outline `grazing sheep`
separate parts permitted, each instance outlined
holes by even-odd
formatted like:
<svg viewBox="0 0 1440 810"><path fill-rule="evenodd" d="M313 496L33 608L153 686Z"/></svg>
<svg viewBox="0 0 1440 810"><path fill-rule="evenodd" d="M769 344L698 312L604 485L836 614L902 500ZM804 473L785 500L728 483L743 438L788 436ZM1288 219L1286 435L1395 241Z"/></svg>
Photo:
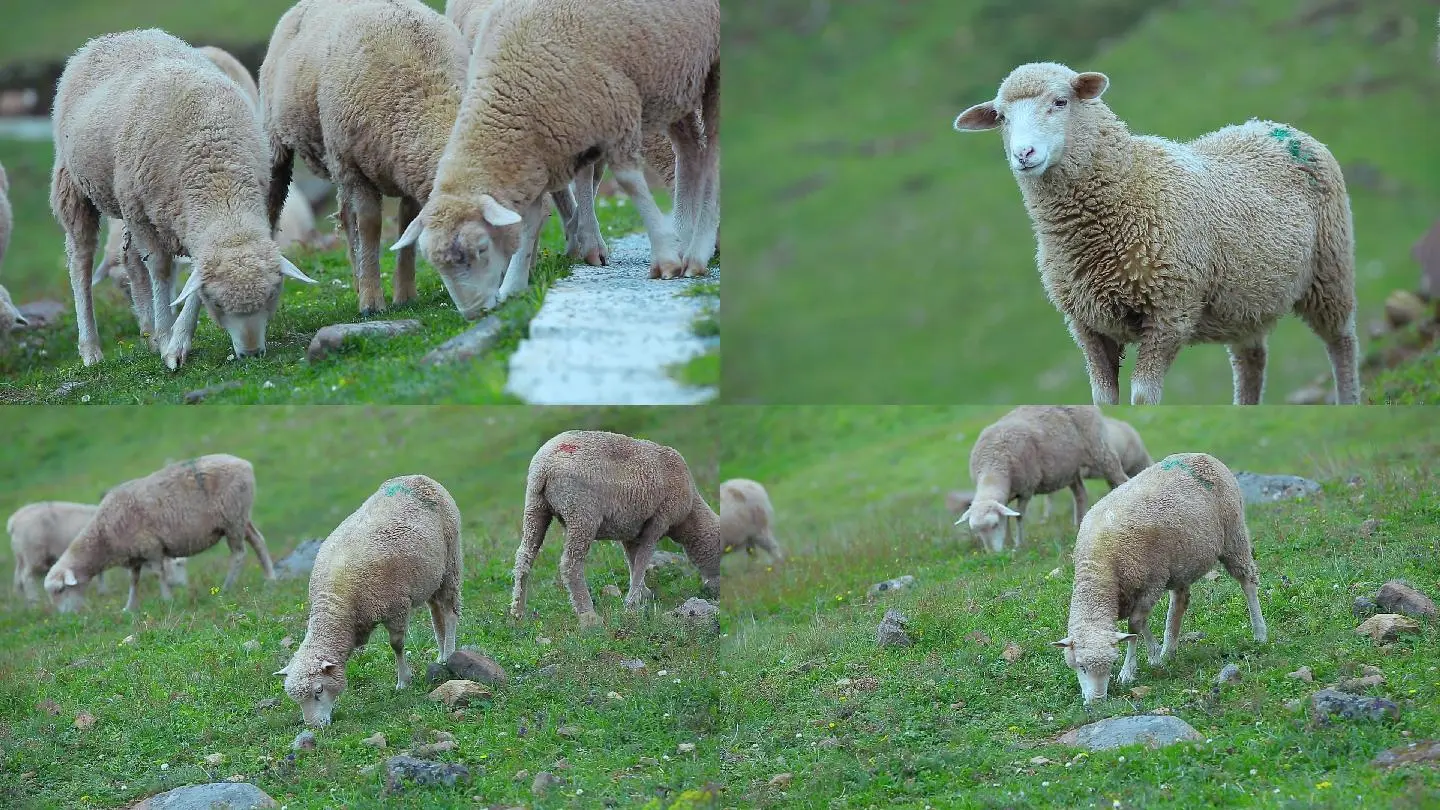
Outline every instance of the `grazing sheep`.
<svg viewBox="0 0 1440 810"><path fill-rule="evenodd" d="M1138 433L1130 423L1104 416L1104 439L1117 453L1123 470L1127 476L1132 477L1152 464L1153 462ZM1082 479L1104 478L1103 471L1086 465L1081 471ZM1051 497L1046 495L1042 520L1048 520L1051 514Z"/></svg>
<svg viewBox="0 0 1440 810"><path fill-rule="evenodd" d="M259 90L255 80L251 73L240 61L227 51L215 46L201 46L196 49L218 67L242 89L255 106L258 116L259 104Z"/></svg>
<svg viewBox="0 0 1440 810"><path fill-rule="evenodd" d="M59 608L66 612L79 608L81 586L108 568L124 565L132 570L131 587L124 611L138 610L138 583L144 561L160 562L164 557L186 558L214 546L223 534L230 549L230 568L221 589L228 590L236 581L245 556L245 543L254 550L267 580L274 580L273 565L262 535L250 519L256 485L252 465L247 461L227 454L211 454L166 466L155 473L117 485L105 493L92 520L88 522L47 573L43 585ZM170 598L169 586L161 577L161 590L163 598Z"/></svg>
<svg viewBox="0 0 1440 810"><path fill-rule="evenodd" d="M765 551L775 563L782 562L784 557L774 535L774 512L767 492L760 483L748 479L731 479L720 484L720 534L723 549L726 553L743 548L748 555L753 555L756 546Z"/></svg>
<svg viewBox="0 0 1440 810"><path fill-rule="evenodd" d="M565 431L548 440L535 454L528 469L522 542L516 552L511 616L519 621L524 615L530 572L553 518L564 525L566 538L559 569L582 628L600 626L583 570L591 545L596 538L611 538L624 545L631 583L625 599L626 609L636 609L653 594L644 584L645 571L660 539L667 536L680 545L699 571L705 593L718 595L721 551L719 519L700 493L682 455L670 447L605 431Z"/></svg>
<svg viewBox="0 0 1440 810"><path fill-rule="evenodd" d="M8 179L4 167L0 164L0 266L3 266L3 260L9 243L13 225L13 213L8 198ZM27 325L28 321L13 303L7 290L0 285L0 338L13 329L15 325Z"/></svg>
<svg viewBox="0 0 1440 810"><path fill-rule="evenodd" d="M1118 680L1125 684L1134 681L1137 667L1136 638L1145 640L1151 665L1158 664L1173 652L1178 643L1181 620L1189 601L1189 587L1220 563L1243 587L1255 640L1265 643L1268 631L1258 601L1258 575L1245 522L1244 505L1235 477L1221 461L1200 452L1170 455L1103 497L1082 521L1075 548L1075 578L1066 637L1052 644L1064 650L1066 662L1075 671L1086 703L1106 697L1108 682L1121 640L1130 643ZM1171 593L1162 648L1157 645L1147 623L1152 608L1167 589ZM1115 631L1117 619L1129 619L1129 634Z"/></svg>
<svg viewBox="0 0 1440 810"><path fill-rule="evenodd" d="M305 725L328 726L335 702L346 687L345 666L355 647L364 644L377 624L386 627L396 660L397 690L407 688L412 678L403 647L411 610L428 603L441 664L455 651L460 605L462 551L460 546L461 516L455 501L443 486L425 475L406 475L387 480L331 533L319 548L308 585L310 610L306 635L287 665L273 674L284 677L284 691L300 706Z"/></svg>
<svg viewBox="0 0 1440 810"><path fill-rule="evenodd" d="M1019 406L981 432L970 453L969 469L976 488L972 503L955 523L969 522L970 527L993 553L1003 551L1008 532L1009 517L1016 517L1016 547L1023 543L1023 517L1031 497L1070 487L1075 499L1077 525L1087 506L1082 473L1083 469L1096 469L1113 487L1128 480L1114 449L1105 442L1102 415L1095 406ZM1018 501L1018 511L1007 506L1012 499Z"/></svg>
<svg viewBox="0 0 1440 810"><path fill-rule="evenodd" d="M93 516L99 506L61 501L47 501L25 505L11 515L6 525L15 559L14 587L30 602L38 601L42 594L44 576ZM161 576L169 587L183 586L187 580L185 559L165 557L159 565L147 560L141 570ZM103 573L94 579L101 593L107 591Z"/></svg>
<svg viewBox="0 0 1440 810"><path fill-rule="evenodd" d="M87 367L103 359L93 312L91 283L101 215L121 218L136 244L124 254L140 322L156 325L151 339L172 371L183 363L189 351L200 303L229 334L237 357L263 353L266 326L278 305L283 276L314 283L278 252L264 212L265 151L253 107L243 91L198 51L163 31L153 29L106 35L86 42L68 61L57 86L54 121L56 153L51 190L51 209L65 230L68 262L79 327L79 351ZM192 255L195 267L179 296L174 297L174 256ZM177 319L171 307L184 304ZM150 255L149 269L140 259Z"/></svg>
<svg viewBox="0 0 1440 810"><path fill-rule="evenodd" d="M28 325L29 321L14 304L7 289L0 284L0 337L4 336L17 325Z"/></svg>
<svg viewBox="0 0 1440 810"><path fill-rule="evenodd" d="M545 212L543 196L576 181L577 190L588 185L576 173L598 160L605 160L642 217L651 242L651 278L704 275L714 251L719 218L719 0L507 0L491 8L472 54L468 83L452 135L437 172L434 195L394 245L394 250L418 245L444 278L459 310L470 319L528 287L530 267ZM676 154L676 182L674 224L659 211L645 181L642 151L645 134L667 130Z"/></svg>
<svg viewBox="0 0 1440 810"><path fill-rule="evenodd" d="M1230 348L1236 404L1259 404L1264 384L1267 336L1286 312L1294 311L1325 342L1341 405L1359 402L1352 218L1341 168L1323 144L1288 125L1261 120L1225 127L1188 143L1132 134L1100 98L1110 82L1103 73L1079 73L1053 62L1018 66L1001 84L996 99L968 108L954 122L959 132L1002 128L1005 152L1037 234L1040 279L1084 355L1095 405L1119 402L1119 364L1126 344L1139 343L1131 390L1131 403L1159 403L1165 375L1183 346L1222 342Z"/></svg>

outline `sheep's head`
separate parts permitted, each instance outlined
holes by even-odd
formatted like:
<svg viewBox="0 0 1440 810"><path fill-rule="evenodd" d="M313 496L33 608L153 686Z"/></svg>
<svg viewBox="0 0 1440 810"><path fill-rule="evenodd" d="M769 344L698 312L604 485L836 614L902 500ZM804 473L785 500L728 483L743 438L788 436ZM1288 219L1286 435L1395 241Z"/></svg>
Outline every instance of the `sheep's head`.
<svg viewBox="0 0 1440 810"><path fill-rule="evenodd" d="M162 575L168 585L182 587L188 583L188 566L186 558L165 558L162 562Z"/></svg>
<svg viewBox="0 0 1440 810"><path fill-rule="evenodd" d="M4 287L0 285L0 335L9 332L17 325L28 325L28 321L13 303L8 292Z"/></svg>
<svg viewBox="0 0 1440 810"><path fill-rule="evenodd" d="M58 611L64 613L76 612L83 604L83 591L91 576L77 569L67 551L51 568L44 579L44 587Z"/></svg>
<svg viewBox="0 0 1440 810"><path fill-rule="evenodd" d="M238 235L222 240L194 259L192 272L180 294L171 305L189 305L189 299L196 296L216 322L230 334L235 356L244 357L265 354L265 329L278 306L283 278L288 277L307 283L316 283L281 254L274 242L267 238L258 239L251 236Z"/></svg>
<svg viewBox="0 0 1440 810"><path fill-rule="evenodd" d="M1075 670L1085 704L1107 698L1108 684L1115 660L1119 657L1119 643L1134 639L1137 635L1105 629L1093 632L1077 633L1050 644L1063 650L1066 664Z"/></svg>
<svg viewBox="0 0 1440 810"><path fill-rule="evenodd" d="M1009 517L1020 517L1021 513L1014 510L1005 504L991 499L975 500L956 521L955 526L967 521L971 529L979 538L991 552L1003 552L1007 533Z"/></svg>
<svg viewBox="0 0 1440 810"><path fill-rule="evenodd" d="M410 224L391 249L395 251L416 245L429 263L437 269L458 311L468 320L475 320L497 305L497 295L512 257L518 251L522 216L488 194L480 193L473 202L451 199L442 204L428 203Z"/></svg>
<svg viewBox="0 0 1440 810"><path fill-rule="evenodd" d="M1001 127L1007 161L1017 177L1039 177L1060 161L1064 154L1077 113L1089 102L1097 102L1108 86L1108 77L1098 72L1077 73L1069 68L1055 63L1030 63L1016 68L1002 83L996 99L969 107L955 119L954 128L958 131L981 131Z"/></svg>
<svg viewBox="0 0 1440 810"><path fill-rule="evenodd" d="M330 724L333 707L346 686L345 663L307 656L298 651L289 664L273 674L284 677L284 690L301 708L304 724L311 726L326 726Z"/></svg>

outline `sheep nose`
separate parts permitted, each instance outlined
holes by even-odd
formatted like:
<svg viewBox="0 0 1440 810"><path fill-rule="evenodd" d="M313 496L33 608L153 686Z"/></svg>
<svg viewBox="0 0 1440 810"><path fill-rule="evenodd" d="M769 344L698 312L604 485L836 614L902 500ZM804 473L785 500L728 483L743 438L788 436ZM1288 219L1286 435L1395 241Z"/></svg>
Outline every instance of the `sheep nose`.
<svg viewBox="0 0 1440 810"><path fill-rule="evenodd" d="M1032 157L1035 153L1034 147L1026 147L1016 152L1017 158L1022 161L1025 161Z"/></svg>

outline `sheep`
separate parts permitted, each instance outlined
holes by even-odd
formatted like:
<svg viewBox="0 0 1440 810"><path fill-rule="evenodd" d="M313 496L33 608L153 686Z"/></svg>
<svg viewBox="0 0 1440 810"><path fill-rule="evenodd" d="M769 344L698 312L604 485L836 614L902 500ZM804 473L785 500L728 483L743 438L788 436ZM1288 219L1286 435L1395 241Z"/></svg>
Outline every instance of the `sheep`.
<svg viewBox="0 0 1440 810"><path fill-rule="evenodd" d="M403 651L410 612L428 602L439 652L438 661L443 664L454 651L461 604L461 516L455 501L442 485L425 475L406 475L388 479L331 533L319 548L311 574L308 591L310 606L306 635L289 662L274 675L284 677L284 692L300 706L305 725L329 726L334 705L346 686L345 666L354 649L365 642L377 625L385 625L396 660L397 690L408 688L412 676Z"/></svg>
<svg viewBox="0 0 1440 810"><path fill-rule="evenodd" d="M1108 417L1103 417L1105 441L1116 451L1126 476L1133 477L1153 463L1151 458L1138 432L1129 423ZM1095 467L1083 466L1081 472L1081 477L1087 479L1103 478L1103 472ZM1051 514L1051 497L1046 495L1042 520L1048 520Z"/></svg>
<svg viewBox="0 0 1440 810"><path fill-rule="evenodd" d="M247 97L251 99L258 113L259 103L259 91L255 80L248 69L236 58L225 50L215 46L201 46L196 49L200 54L208 59L241 88Z"/></svg>
<svg viewBox="0 0 1440 810"><path fill-rule="evenodd" d="M967 108L953 123L959 132L1002 128L1005 152L1037 234L1040 280L1085 357L1094 404L1116 404L1119 397L1119 366L1126 344L1140 344L1130 386L1132 404L1160 403L1165 375L1183 346L1210 343L1226 343L1232 362L1235 404L1259 404L1264 388L1267 336L1287 311L1294 311L1326 345L1340 404L1359 402L1353 230L1348 196L1340 167L1325 145L1291 126L1258 119L1226 127L1186 143L1133 134L1100 98L1110 81L1102 72L1079 73L1057 63L1034 63L1017 66L1001 84L996 99Z"/></svg>
<svg viewBox="0 0 1440 810"><path fill-rule="evenodd" d="M230 551L230 567L221 589L228 591L238 577L248 543L257 557L267 581L274 579L273 565L263 537L250 518L256 484L251 463L232 455L212 454L168 465L149 475L120 484L105 493L92 520L86 524L45 576L44 588L63 613L79 608L81 586L108 568L123 565L131 569L131 587L124 611L138 610L138 581L143 563L169 557L186 558L212 547L224 534ZM162 598L170 599L169 585L161 578Z"/></svg>
<svg viewBox="0 0 1440 810"><path fill-rule="evenodd" d="M92 268L101 215L121 218L136 244L124 254L141 324L153 319L152 341L171 371L179 367L188 355L201 303L229 335L238 358L264 353L265 329L278 304L283 277L315 283L281 255L270 234L264 211L264 145L253 109L243 91L212 62L184 42L156 28L105 35L88 41L68 60L57 86L54 121L55 158L50 199L52 210L66 232L67 260L76 307L81 359L87 367L102 360L91 295ZM177 298L174 294L173 258L178 255L193 256L195 268ZM151 268L142 264L141 255L151 256ZM177 318L171 309L184 305Z"/></svg>
<svg viewBox="0 0 1440 810"><path fill-rule="evenodd" d="M969 469L975 485L973 501L955 524L967 522L991 552L1002 552L1008 533L1009 517L1016 517L1016 546L1023 544L1023 517L1031 497L1069 487L1074 495L1077 525L1086 508L1086 495L1081 470L1096 469L1113 487L1128 480L1114 449L1104 439L1102 415L1095 406L1018 406L979 434L969 456ZM1007 506L1012 499L1018 501L1018 511Z"/></svg>
<svg viewBox="0 0 1440 810"><path fill-rule="evenodd" d="M1104 698L1120 641L1129 645L1118 679L1122 684L1135 681L1137 666L1137 637L1145 641L1151 666L1164 661L1177 647L1182 617L1189 603L1189 587L1220 563L1242 585L1255 641L1265 643L1268 633L1258 599L1258 574L1245 521L1243 501L1234 475L1220 461L1204 453L1171 454L1101 498L1081 523L1075 547L1075 576L1066 637L1051 644L1064 650L1066 664L1075 670L1086 704ZM1157 645L1146 623L1155 603L1167 589L1171 595L1162 648ZM1130 633L1115 632L1116 619L1128 619Z"/></svg>
<svg viewBox="0 0 1440 810"><path fill-rule="evenodd" d="M30 602L37 602L43 592L43 577L93 516L98 507L93 504L84 504L62 501L47 501L25 505L11 515L6 525L15 559L14 588ZM169 587L183 586L187 582L185 558L164 557L158 566L152 560L145 563L141 570L162 576ZM107 591L103 573L94 579L101 593Z"/></svg>
<svg viewBox="0 0 1440 810"><path fill-rule="evenodd" d="M784 557L774 535L774 513L767 491L760 483L748 479L731 479L720 484L720 533L722 545L725 552L743 548L748 555L753 555L756 546L765 551L775 563L783 562Z"/></svg>
<svg viewBox="0 0 1440 810"><path fill-rule="evenodd" d="M13 213L8 198L8 179L4 167L0 164L0 266L3 266L3 260L9 243L13 225ZM0 338L4 337L17 325L28 325L28 321L14 304L9 293L4 287L0 285Z"/></svg>
<svg viewBox="0 0 1440 810"><path fill-rule="evenodd" d="M586 186L576 173L598 160L605 160L642 217L651 242L651 279L704 275L714 251L719 219L719 0L615 0L603 4L572 0L507 0L491 8L471 56L469 79L454 129L437 171L434 194L391 249L407 249L416 244L443 276L459 310L470 319L528 288L530 267L544 214L543 195L575 181L577 189ZM641 164L644 134L668 130L675 153L676 181L674 224L662 215L648 189Z"/></svg>
<svg viewBox="0 0 1440 810"><path fill-rule="evenodd" d="M562 522L566 536L559 569L581 627L587 629L602 625L584 577L584 563L595 538L611 538L623 544L631 582L623 604L632 611L654 594L643 584L648 563L660 539L667 536L680 545L699 572L706 595L718 595L721 552L719 518L700 493L681 453L667 446L610 432L571 430L554 436L537 450L528 469L521 544L517 548L510 616L517 621L523 619L531 571L552 519Z"/></svg>

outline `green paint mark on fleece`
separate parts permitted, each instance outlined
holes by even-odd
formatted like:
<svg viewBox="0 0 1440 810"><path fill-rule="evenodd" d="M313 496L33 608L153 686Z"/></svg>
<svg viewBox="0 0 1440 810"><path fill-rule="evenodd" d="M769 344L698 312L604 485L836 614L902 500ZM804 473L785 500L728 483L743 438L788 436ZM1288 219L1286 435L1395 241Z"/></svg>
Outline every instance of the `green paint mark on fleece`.
<svg viewBox="0 0 1440 810"><path fill-rule="evenodd" d="M415 497L415 492L400 482L392 482L384 486L383 493L388 496L393 496L398 492L403 492Z"/></svg>
<svg viewBox="0 0 1440 810"><path fill-rule="evenodd" d="M1318 187L1319 183L1315 174L1318 158L1313 150L1303 147L1299 139L1294 136L1291 130L1283 127L1277 127L1268 132L1269 136L1282 143L1293 160L1306 171L1309 184L1313 187Z"/></svg>
<svg viewBox="0 0 1440 810"><path fill-rule="evenodd" d="M1204 486L1208 490L1213 489L1214 483L1201 477L1196 470L1183 460L1176 457L1170 457L1159 463L1162 470L1182 470Z"/></svg>

